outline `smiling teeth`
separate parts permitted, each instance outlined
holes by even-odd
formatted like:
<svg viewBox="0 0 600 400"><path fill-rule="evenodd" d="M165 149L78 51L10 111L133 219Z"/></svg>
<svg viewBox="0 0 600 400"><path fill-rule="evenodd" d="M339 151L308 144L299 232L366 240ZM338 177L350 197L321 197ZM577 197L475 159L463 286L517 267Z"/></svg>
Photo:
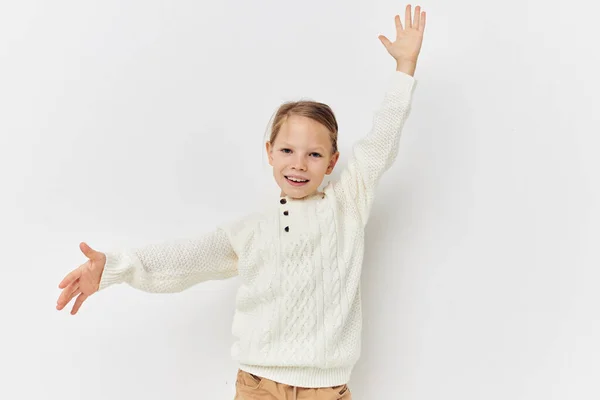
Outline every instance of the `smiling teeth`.
<svg viewBox="0 0 600 400"><path fill-rule="evenodd" d="M288 179L295 182L307 182L307 180L298 180L294 178L286 178Z"/></svg>

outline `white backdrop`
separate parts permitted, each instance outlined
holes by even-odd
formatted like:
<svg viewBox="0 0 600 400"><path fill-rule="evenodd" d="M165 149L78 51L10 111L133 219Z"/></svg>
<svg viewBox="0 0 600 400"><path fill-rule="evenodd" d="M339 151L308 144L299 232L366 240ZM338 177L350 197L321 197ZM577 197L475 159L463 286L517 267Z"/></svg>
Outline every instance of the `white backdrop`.
<svg viewBox="0 0 600 400"><path fill-rule="evenodd" d="M157 1L37 1L2 2L0 6L0 232L2 240L0 340L0 399L122 400L137 399L232 399L237 367L230 358L230 327L238 278L201 284L179 294L151 295L120 285L90 298L75 317L55 310L59 280L87 259L77 248L81 240L100 251L123 246L137 246L211 230L217 223L250 213L266 201L278 201L279 192L264 154L264 137L269 118L282 101L309 98L330 104L339 119L341 159L330 179L336 179L347 162L352 144L367 133L395 64L378 39L378 33L394 38L394 14L403 16L405 4L392 1ZM364 323L363 352L350 383L355 399L545 399L599 399L600 393L599 243L600 228L598 73L599 69L597 5L535 0L490 2L434 0L420 4L427 13L425 38L415 78L419 81L397 162L382 179L367 231L363 286Z"/></svg>

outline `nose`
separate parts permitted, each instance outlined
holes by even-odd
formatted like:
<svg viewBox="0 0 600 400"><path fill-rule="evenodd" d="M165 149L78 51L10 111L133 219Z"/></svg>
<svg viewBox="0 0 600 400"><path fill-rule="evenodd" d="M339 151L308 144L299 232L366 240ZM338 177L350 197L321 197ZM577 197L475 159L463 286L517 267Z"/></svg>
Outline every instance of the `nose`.
<svg viewBox="0 0 600 400"><path fill-rule="evenodd" d="M306 169L306 162L304 158L305 157L300 156L295 158L292 164L292 167L297 170L300 170L305 171Z"/></svg>

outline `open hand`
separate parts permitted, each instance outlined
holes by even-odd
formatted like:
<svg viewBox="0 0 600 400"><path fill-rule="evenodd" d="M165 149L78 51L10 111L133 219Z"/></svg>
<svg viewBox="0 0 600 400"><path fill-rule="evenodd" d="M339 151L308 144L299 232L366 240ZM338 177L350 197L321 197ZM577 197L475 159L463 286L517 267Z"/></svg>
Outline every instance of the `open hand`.
<svg viewBox="0 0 600 400"><path fill-rule="evenodd" d="M80 246L81 251L90 259L88 261L69 273L59 284L59 289L63 289L57 301L57 310L62 310L73 298L77 296L76 300L71 311L72 315L76 314L84 301L90 296L98 290L103 270L106 263L106 255L91 248L86 243L82 242Z"/></svg>
<svg viewBox="0 0 600 400"><path fill-rule="evenodd" d="M395 15L396 33L396 41L392 43L388 38L383 35L378 36L382 43L390 54L395 58L398 63L403 62L408 62L416 64L422 43L426 20L426 13L421 11L420 6L416 6L415 11L414 19L411 21L411 5L407 4L405 14L405 27L402 26L399 15Z"/></svg>

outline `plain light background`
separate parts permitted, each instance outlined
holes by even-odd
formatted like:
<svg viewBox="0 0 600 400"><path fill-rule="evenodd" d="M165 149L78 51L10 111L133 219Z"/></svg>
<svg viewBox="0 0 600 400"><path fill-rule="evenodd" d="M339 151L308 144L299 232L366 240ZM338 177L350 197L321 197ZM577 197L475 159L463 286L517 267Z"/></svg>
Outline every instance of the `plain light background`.
<svg viewBox="0 0 600 400"><path fill-rule="evenodd" d="M121 284L89 298L76 316L54 309L62 277L87 260L78 247L82 240L99 251L147 244L209 231L219 222L241 216L280 196L264 153L264 137L269 119L282 101L309 98L331 105L340 123L340 161L330 179L336 179L347 163L352 144L367 133L396 64L376 36L395 37L393 15L403 15L406 3L391 1L135 1L4 1L0 7L0 232L2 240L0 339L0 399L120 400L141 399L232 399L237 366L229 357L236 279L203 283L179 294L151 295ZM418 82L397 161L381 181L367 230L363 283L363 353L350 382L355 399L449 400L454 399L596 399L600 397L599 235L599 63L597 4L537 0L485 2L471 0L418 2L428 14L425 38L415 77Z"/></svg>

